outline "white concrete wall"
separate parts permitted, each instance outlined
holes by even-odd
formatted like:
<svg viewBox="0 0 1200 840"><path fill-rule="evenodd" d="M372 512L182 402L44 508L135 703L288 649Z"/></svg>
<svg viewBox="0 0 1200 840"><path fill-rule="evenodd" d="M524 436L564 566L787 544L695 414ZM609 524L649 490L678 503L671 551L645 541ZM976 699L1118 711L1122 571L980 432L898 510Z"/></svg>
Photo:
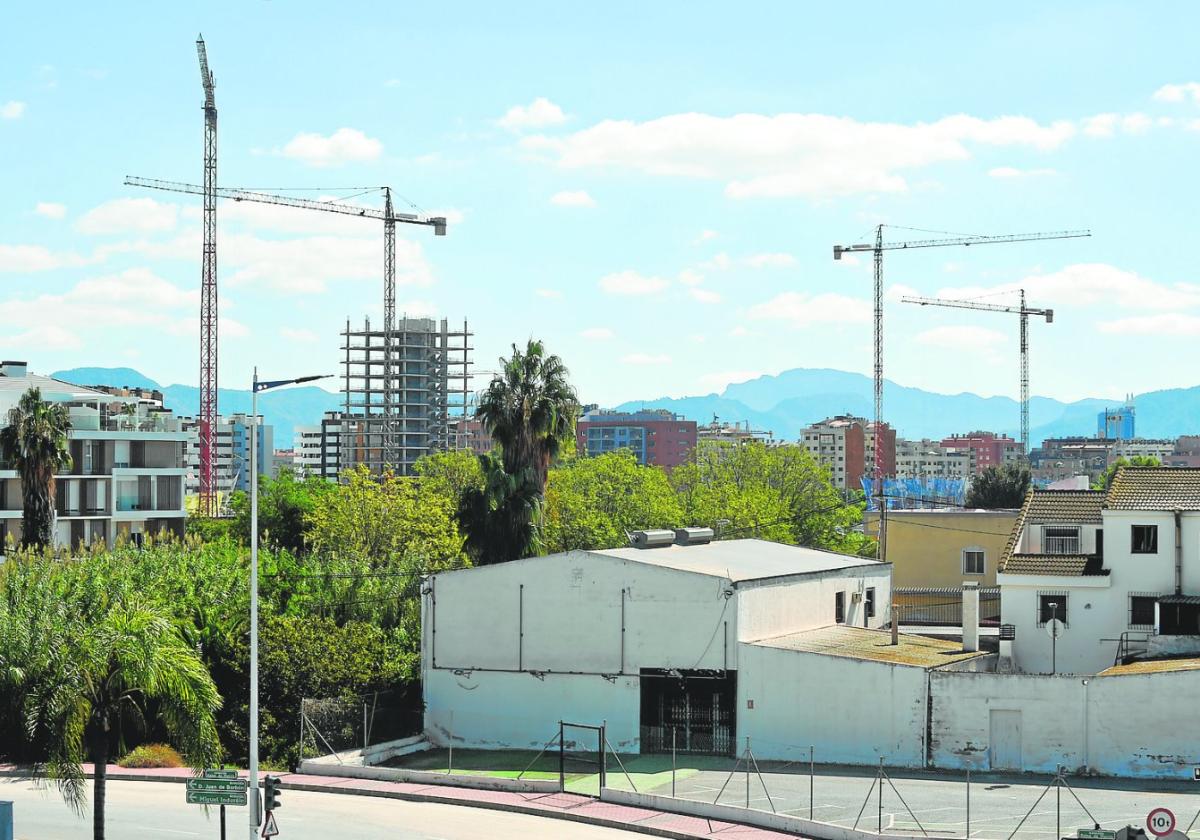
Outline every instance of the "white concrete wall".
<svg viewBox="0 0 1200 840"><path fill-rule="evenodd" d="M738 607L737 623L740 641L761 639L833 625L835 621L835 592L845 591L846 623L854 626L878 628L886 624L888 607L891 602L891 564L873 564L869 566L806 576L784 583L765 581L740 584L737 597ZM854 601L852 594L868 587L875 587L876 615L868 621L865 616L865 593L863 601Z"/></svg>
<svg viewBox="0 0 1200 840"><path fill-rule="evenodd" d="M1200 755L1200 733L1197 729L1192 701L1200 687L1200 671L1094 677L1051 676L937 672L931 674L932 715L931 762L940 768L985 770L991 767L991 711L1019 712L1022 770L1052 772L1059 763L1073 770L1116 776L1191 777L1191 767Z"/></svg>
<svg viewBox="0 0 1200 840"><path fill-rule="evenodd" d="M739 653L737 731L739 751L749 735L754 755L760 759L797 760L808 757L808 746L813 745L816 762L875 765L881 755L889 766L922 767L924 762L926 672L920 668L742 644Z"/></svg>
<svg viewBox="0 0 1200 840"><path fill-rule="evenodd" d="M1000 575L1002 622L1016 627L1016 637L1013 643L1013 667L1017 672L1031 674L1048 674L1052 672L1073 674L1093 674L1114 664L1117 642L1102 639L1116 640L1127 627L1128 616L1126 594L1113 589L1109 576L1062 577L1027 575ZM1067 626L1054 645L1044 626L1038 626L1039 592L1067 593Z"/></svg>

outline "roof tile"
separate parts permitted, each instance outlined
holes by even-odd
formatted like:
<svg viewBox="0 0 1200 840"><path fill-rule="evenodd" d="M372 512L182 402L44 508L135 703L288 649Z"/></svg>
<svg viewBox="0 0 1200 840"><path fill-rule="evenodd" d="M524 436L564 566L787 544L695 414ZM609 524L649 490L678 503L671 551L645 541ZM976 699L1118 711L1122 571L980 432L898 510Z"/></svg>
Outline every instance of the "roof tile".
<svg viewBox="0 0 1200 840"><path fill-rule="evenodd" d="M1178 509L1195 511L1200 509L1200 468L1152 467L1134 467L1124 466L1118 469L1106 494L1105 507L1114 510L1139 510L1170 511Z"/></svg>

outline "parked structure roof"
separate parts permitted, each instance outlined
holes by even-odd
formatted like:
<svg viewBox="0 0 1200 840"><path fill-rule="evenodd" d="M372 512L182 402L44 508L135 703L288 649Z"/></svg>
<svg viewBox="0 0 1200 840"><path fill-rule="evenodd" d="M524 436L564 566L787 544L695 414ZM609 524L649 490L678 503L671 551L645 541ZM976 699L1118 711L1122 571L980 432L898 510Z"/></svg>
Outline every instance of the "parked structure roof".
<svg viewBox="0 0 1200 840"><path fill-rule="evenodd" d="M1166 511L1178 510L1200 511L1200 468L1154 467L1135 467L1123 466L1118 469L1105 497L1105 507L1114 510L1143 510Z"/></svg>
<svg viewBox="0 0 1200 840"><path fill-rule="evenodd" d="M925 668L927 669L988 655L980 652L964 652L960 643L922 636L899 634L897 645L891 645L891 632L841 625L827 627L758 640L749 643L758 646Z"/></svg>
<svg viewBox="0 0 1200 840"><path fill-rule="evenodd" d="M599 550L590 552L633 562L724 578L737 582L884 565L873 559L754 539L716 541L701 545L673 545L655 548L623 548Z"/></svg>
<svg viewBox="0 0 1200 840"><path fill-rule="evenodd" d="M1136 660L1126 664L1116 665L1101 672L1096 676L1113 676L1184 671L1200 670L1200 658L1191 657L1187 658Z"/></svg>

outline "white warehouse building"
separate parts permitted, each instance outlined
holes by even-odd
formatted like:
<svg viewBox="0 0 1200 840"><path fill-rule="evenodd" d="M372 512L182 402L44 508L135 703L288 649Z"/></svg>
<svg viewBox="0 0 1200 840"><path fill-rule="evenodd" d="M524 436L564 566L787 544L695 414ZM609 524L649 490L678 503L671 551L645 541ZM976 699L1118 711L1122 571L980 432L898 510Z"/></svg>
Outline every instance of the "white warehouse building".
<svg viewBox="0 0 1200 840"><path fill-rule="evenodd" d="M540 748L558 732L558 721L605 725L612 748L625 752L670 752L672 728L680 751L729 755L744 745L744 737L792 731L821 706L823 736L840 743L858 739L868 751L902 752L916 762L923 749L923 708L904 702L889 710L884 692L842 696L836 708L821 699L830 686L811 684L812 654L857 645L864 649L891 644L890 633L879 629L887 620L892 566L871 559L750 539L712 542L708 528L635 533L635 542L667 543L654 547L568 552L496 565L435 573L423 586L422 674L426 737L434 743L483 748ZM821 656L832 667L857 667L859 659ZM925 671L912 667L915 692L924 692Z"/></svg>

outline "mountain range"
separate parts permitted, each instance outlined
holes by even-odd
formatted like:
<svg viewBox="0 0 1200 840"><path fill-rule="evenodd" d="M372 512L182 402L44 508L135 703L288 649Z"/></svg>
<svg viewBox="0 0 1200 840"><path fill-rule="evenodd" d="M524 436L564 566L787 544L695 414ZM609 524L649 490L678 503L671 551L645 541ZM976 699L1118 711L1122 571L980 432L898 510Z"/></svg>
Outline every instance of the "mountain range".
<svg viewBox="0 0 1200 840"><path fill-rule="evenodd" d="M325 411L337 410L342 403L342 396L314 386L299 386L260 393L258 407L266 422L274 427L274 444L277 449L292 446L294 425L317 425ZM164 405L180 416L197 416L199 412L199 387L178 384L163 386L132 368L87 367L59 371L49 374L54 378L84 386L140 387L159 390L164 394ZM226 415L240 412L249 413L251 408L251 391L220 388L218 392L218 406L221 414Z"/></svg>
<svg viewBox="0 0 1200 840"><path fill-rule="evenodd" d="M724 422L748 422L753 428L773 432L777 438L794 441L809 424L836 414L873 415L873 389L871 377L837 370L798 368L729 385L720 394L627 401L616 409L631 412L643 408L663 408L705 424L715 416ZM1019 409L1017 401L1007 397L983 397L970 393L942 394L885 381L884 396L885 416L901 436L912 439L941 437L981 429L1019 436ZM1148 438L1171 438L1200 431L1200 386L1147 392L1135 396L1137 435ZM316 425L325 411L339 409L341 396L310 385L263 393L259 399L259 410L274 428L277 448L291 446L294 425ZM1096 414L1120 401L1089 398L1066 403L1046 396L1031 398L1031 446L1048 437L1096 434ZM141 387L162 390L166 406L182 416L195 416L199 410L199 388L186 385L163 386L132 368L94 368L61 370L50 375L75 384ZM219 389L218 402L221 413L250 412L250 390Z"/></svg>
<svg viewBox="0 0 1200 840"><path fill-rule="evenodd" d="M797 439L804 427L832 415L849 414L870 418L873 414L873 383L871 377L837 370L798 368L727 386L722 392L699 396L628 401L616 407L623 412L653 407L667 409L706 424L715 416L723 422L747 422L754 428L773 432L778 439ZM983 397L970 393L940 394L884 380L884 416L903 438L940 438L956 433L985 430L1019 436L1019 403L1008 397ZM1200 431L1200 386L1148 392L1134 396L1137 435L1146 438L1171 438ZM1031 447L1048 437L1096 435L1098 412L1120 404L1120 400L1088 399L1066 402L1046 397L1033 397L1030 403Z"/></svg>

